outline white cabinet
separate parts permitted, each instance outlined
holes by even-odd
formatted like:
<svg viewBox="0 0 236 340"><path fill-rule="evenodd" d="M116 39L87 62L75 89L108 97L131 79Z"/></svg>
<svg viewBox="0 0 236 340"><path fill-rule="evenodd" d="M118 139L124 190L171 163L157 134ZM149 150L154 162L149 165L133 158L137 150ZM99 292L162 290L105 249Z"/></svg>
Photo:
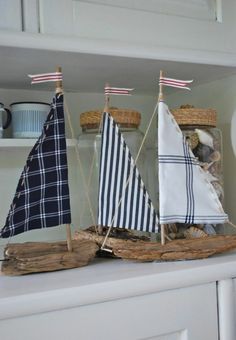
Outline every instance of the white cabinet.
<svg viewBox="0 0 236 340"><path fill-rule="evenodd" d="M147 55L151 58L158 59L196 62L225 65L236 64L233 57L236 53L236 48L234 42L236 35L236 30L234 22L234 14L236 10L236 4L234 0L223 1L219 0L192 0L187 2L183 0L161 0L139 1L89 0L10 0L0 0L0 7L3 17L1 21L0 28L27 32L42 33L46 42L46 35L58 36L61 42L57 49L66 50L69 46L63 41L63 37L78 38L73 41L77 46L72 49L82 48L81 42L90 41L89 51L93 50L95 41L99 44L100 54L104 54L104 46L108 54L134 57ZM136 51L130 51L130 46L135 46ZM43 48L36 43L36 48ZM50 49L56 49L52 45ZM72 40L69 44L71 49ZM19 44L15 41L15 45Z"/></svg>
<svg viewBox="0 0 236 340"><path fill-rule="evenodd" d="M1 15L0 30L4 30L24 32L39 32L39 0L0 0L0 11Z"/></svg>
<svg viewBox="0 0 236 340"><path fill-rule="evenodd" d="M236 48L232 42L235 40L236 30L234 23L234 15L236 8L236 4L234 0L223 1L205 0L178 1L172 0L147 1L141 0L137 1L91 0L93 1L81 0L68 0L52 1L40 0L42 33L76 36L81 38L106 40L119 43L124 42L138 45L137 48L144 49L152 48L155 46L165 50L167 47L171 49L175 48L176 52L182 50L181 58L185 58L188 49L194 50L198 55L200 52L219 53L236 53ZM51 21L51 16L53 11L60 23Z"/></svg>
<svg viewBox="0 0 236 340"><path fill-rule="evenodd" d="M0 29L6 30L21 31L22 29L22 19L21 4L21 0L10 0L12 1L6 0L0 0L0 12L1 14Z"/></svg>
<svg viewBox="0 0 236 340"><path fill-rule="evenodd" d="M156 263L135 263L119 260L97 260L86 267L71 270L18 277L10 277L0 276L0 321L1 337L5 340L17 340L20 332L22 338L29 340L49 339L53 337L58 340L98 340L102 339L123 340L139 340L143 339L156 340L219 340L218 329L222 340L235 340L236 336L234 330L235 314L229 302L232 297L233 278L236 274L236 253L231 253L203 260Z"/></svg>
<svg viewBox="0 0 236 340"><path fill-rule="evenodd" d="M1 76L0 87L29 88L29 83L23 72L36 72L51 71L54 65L61 64L65 73L69 90L83 92L98 92L102 88L97 85L109 81L115 81L117 86L124 86L124 76L128 82L125 86L137 87L139 93L156 94L154 85L160 69L168 70L173 77L194 78L197 84L222 78L233 73L236 65L236 49L235 45L236 31L233 14L236 10L236 3L232 0L222 2L223 22L219 23L211 18L204 18L203 13L212 13L221 8L220 1L205 0L188 2L169 0L168 2L160 1L157 6L155 1L121 2L100 0L94 1L58 0L23 0L22 11L23 32L15 33L0 29L0 53L1 59L0 72ZM192 14L201 11L197 18L192 18ZM12 68L14 68L14 80L10 78ZM4 10L9 11L9 5Z"/></svg>
<svg viewBox="0 0 236 340"><path fill-rule="evenodd" d="M76 1L105 5L115 7L121 7L129 9L138 10L157 13L161 14L165 14L184 17L195 18L205 20L213 21L217 20L222 7L221 1L209 0L189 0L187 4L185 0L151 0L147 1L143 0L135 0L137 1L129 0L73 0Z"/></svg>
<svg viewBox="0 0 236 340"><path fill-rule="evenodd" d="M44 0L40 0L40 32L44 34L50 33L48 34L67 35L74 35L73 29L74 21L78 19L75 17L73 12L74 10L73 6L75 1L69 0L49 0L51 1Z"/></svg>
<svg viewBox="0 0 236 340"><path fill-rule="evenodd" d="M221 280L218 284L218 294L219 316L219 332L220 340L235 340L236 334L236 280L231 278Z"/></svg>
<svg viewBox="0 0 236 340"><path fill-rule="evenodd" d="M48 339L52 336L58 340L64 340L66 339L75 340L79 339L84 340L122 340L148 339L165 340L197 340L201 339L214 340L218 338L216 291L216 285L214 283L205 285L173 290L123 299L117 299L112 301L59 310L52 312L30 315L9 320L4 320L0 321L1 333L5 340L16 340L20 332L23 340L33 340ZM40 327L40 332L34 331Z"/></svg>
<svg viewBox="0 0 236 340"><path fill-rule="evenodd" d="M26 32L32 32L37 33L40 31L39 16L39 0L22 0L22 19L23 31Z"/></svg>

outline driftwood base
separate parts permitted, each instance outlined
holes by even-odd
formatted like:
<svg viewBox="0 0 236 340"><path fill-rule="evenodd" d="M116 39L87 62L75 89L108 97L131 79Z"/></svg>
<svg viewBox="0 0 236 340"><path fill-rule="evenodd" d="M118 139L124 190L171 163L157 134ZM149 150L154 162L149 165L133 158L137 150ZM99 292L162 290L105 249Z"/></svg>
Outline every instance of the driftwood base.
<svg viewBox="0 0 236 340"><path fill-rule="evenodd" d="M228 251L232 249L236 248L236 235L218 235L214 236L210 236L202 238L188 239L182 239L174 240L163 245L157 242L153 242L140 240L126 240L113 237L108 237L106 246L111 249L115 256L123 259L146 262L144 261L162 261L185 260L199 259L206 258L210 256ZM105 237L103 236L96 235L90 228L89 230L77 232L75 237L79 240L94 240L100 247Z"/></svg>
<svg viewBox="0 0 236 340"><path fill-rule="evenodd" d="M95 256L99 246L92 240L72 240L73 252L67 252L67 243L63 241L50 243L42 242L32 242L12 244L8 245L4 250L5 260L2 264L2 272L7 275L20 275L39 272L45 272L61 270L75 268L87 265Z"/></svg>

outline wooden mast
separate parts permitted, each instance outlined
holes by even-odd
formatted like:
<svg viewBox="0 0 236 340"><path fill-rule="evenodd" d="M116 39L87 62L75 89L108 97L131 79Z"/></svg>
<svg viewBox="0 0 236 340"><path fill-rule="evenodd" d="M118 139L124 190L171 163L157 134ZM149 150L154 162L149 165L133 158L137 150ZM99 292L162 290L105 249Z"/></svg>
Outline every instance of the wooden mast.
<svg viewBox="0 0 236 340"><path fill-rule="evenodd" d="M105 94L105 101L104 112L109 112L109 106L110 98L109 94ZM105 87L109 87L109 84L107 83L106 82Z"/></svg>
<svg viewBox="0 0 236 340"><path fill-rule="evenodd" d="M109 106L110 98L109 94L105 94L105 103L104 107L103 112L109 112ZM101 226L97 226L98 234L98 235L102 235L103 233L103 227ZM101 133L101 127L103 118L103 114L102 113L101 118L99 130ZM105 239L104 245L105 245L106 239L108 236L110 232L110 228L107 236ZM108 87L109 87L109 85L107 82L105 85L105 88ZM105 93L105 89L104 90Z"/></svg>
<svg viewBox="0 0 236 340"><path fill-rule="evenodd" d="M161 244L164 245L165 245L165 224L161 224ZM158 100L159 102L163 100L164 100L163 89L163 84L159 83L159 93ZM160 70L160 80L163 76L163 72L164 71Z"/></svg>
<svg viewBox="0 0 236 340"><path fill-rule="evenodd" d="M70 224L66 224L66 236L67 244L67 248L69 252L72 252L73 248L72 249L72 244L71 229ZM56 85L55 92L56 94L61 93L63 92L62 83L61 79L60 81L59 79L57 82L56 80ZM58 66L56 69L56 72L62 72L62 68Z"/></svg>
<svg viewBox="0 0 236 340"><path fill-rule="evenodd" d="M57 80L56 82L55 89L56 94L58 93L62 93L63 91L62 86L62 82L61 80ZM56 69L56 73L57 72L61 73L62 72L62 68L58 66Z"/></svg>
<svg viewBox="0 0 236 340"><path fill-rule="evenodd" d="M160 84L159 82L159 92L158 101L162 101L164 99L163 90L163 84ZM163 76L163 72L164 71L160 70L160 78L159 78L160 80Z"/></svg>

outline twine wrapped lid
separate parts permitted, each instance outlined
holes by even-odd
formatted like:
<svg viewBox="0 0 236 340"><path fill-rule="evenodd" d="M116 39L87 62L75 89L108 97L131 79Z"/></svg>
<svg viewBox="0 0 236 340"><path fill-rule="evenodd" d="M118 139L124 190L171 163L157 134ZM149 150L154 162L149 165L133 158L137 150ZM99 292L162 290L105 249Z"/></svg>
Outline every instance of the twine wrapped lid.
<svg viewBox="0 0 236 340"><path fill-rule="evenodd" d="M180 108L176 109L172 109L171 111L175 118L177 122L180 126L190 125L197 126L204 126L215 127L216 125L216 110L210 108L206 109L200 108L196 108L193 106L186 104L188 105L181 105Z"/></svg>
<svg viewBox="0 0 236 340"><path fill-rule="evenodd" d="M109 112L112 116L117 124L119 124L123 127L130 128L138 128L140 124L141 120L141 114L137 111L129 109L123 109L111 107L109 110ZM80 114L80 126L84 129L92 129L97 128L99 127L103 111L101 110L96 110L92 111L88 111Z"/></svg>

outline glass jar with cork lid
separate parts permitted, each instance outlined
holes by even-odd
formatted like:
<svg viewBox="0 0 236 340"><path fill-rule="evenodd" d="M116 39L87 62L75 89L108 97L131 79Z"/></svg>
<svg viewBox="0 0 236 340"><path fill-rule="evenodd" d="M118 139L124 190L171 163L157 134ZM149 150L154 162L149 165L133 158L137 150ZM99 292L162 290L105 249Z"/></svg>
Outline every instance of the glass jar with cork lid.
<svg viewBox="0 0 236 340"><path fill-rule="evenodd" d="M91 225L94 223L88 203L85 195L83 194L85 189L87 190L91 202L91 206L94 216L95 222L97 215L97 204L98 194L99 172L101 140L100 126L102 115L102 110L95 110L81 113L80 118L80 124L82 131L78 138L79 155L81 160L83 175L80 181L81 189L79 194L80 208L79 218L81 227L86 227ZM119 126L120 129L134 159L137 155L143 139L143 134L139 129L141 119L141 115L137 110L116 108L110 107L109 112ZM145 161L145 146L143 146L137 161L137 165L144 181L146 180ZM81 182L85 180L86 182L86 186Z"/></svg>
<svg viewBox="0 0 236 340"><path fill-rule="evenodd" d="M216 126L216 118L217 120L216 110L210 109L196 108L190 105L183 105L176 109L172 109L171 111L189 143L193 153L199 161L201 166L206 172L207 177L215 189L219 199L223 206L224 194L223 184L222 147L222 135L220 130ZM214 234L216 231L215 227L210 225L203 225L203 230L208 234ZM217 228L221 229L221 225Z"/></svg>

